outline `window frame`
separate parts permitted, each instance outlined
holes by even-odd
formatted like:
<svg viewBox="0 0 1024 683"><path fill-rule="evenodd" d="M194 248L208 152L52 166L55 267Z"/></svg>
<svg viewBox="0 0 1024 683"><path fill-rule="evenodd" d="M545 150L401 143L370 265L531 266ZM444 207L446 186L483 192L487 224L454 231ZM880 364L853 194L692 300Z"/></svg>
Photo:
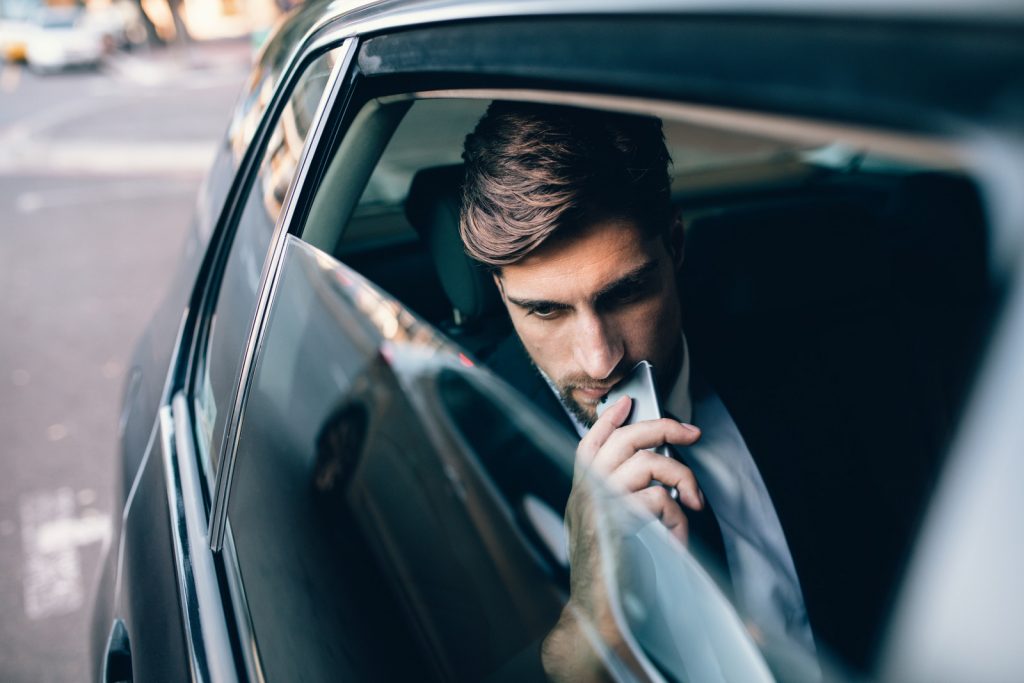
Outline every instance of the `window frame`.
<svg viewBox="0 0 1024 683"><path fill-rule="evenodd" d="M300 77L311 62L330 50L344 49L332 71L303 146L296 171L284 199L261 275L258 304L265 301L277 262L275 251L280 249L312 157L332 104L338 97L358 45L354 38L313 35L292 53L275 94L262 115L258 128L231 178L226 200L202 260L184 314L155 424L163 466L173 550L184 627L190 654L189 668L201 678L235 679L243 666L251 680L260 680L258 667L246 642L246 621L240 618L240 597L229 580L225 588L223 556L210 544L215 491L210 491L211 484L219 480L226 468L219 469L216 479L199 453L192 397L197 354L204 351L209 314L219 290L220 279L249 190L257 177L259 164L280 115ZM259 308L245 336L247 358L252 356L263 309ZM232 406L247 376L243 374L233 389Z"/></svg>
<svg viewBox="0 0 1024 683"><path fill-rule="evenodd" d="M230 435L231 446L223 452L211 514L211 547L216 553L225 545L227 502L238 437L238 417L243 411L252 369L262 338L262 325L276 285L284 239L302 227L310 207L310 198L317 190L340 137L346 134L355 115L370 98L403 92L411 97L417 93L443 92L447 95L456 91L444 90L445 83L466 85L465 74L438 75L429 61L418 68L401 74L390 74L365 88L356 80L368 77L363 64L353 65L352 58L361 49L353 44L348 56L349 79L344 106L336 104L319 117L338 123L311 153L312 159L304 152L300 168L302 183L294 182L275 232L269 270L264 275L256 318L250 331L246 355L232 411L232 417L225 427L225 446ZM834 107L828 115L808 107L804 113L823 130L857 131L881 144L897 141L921 143L904 150L911 156L947 152L955 146L945 131L924 123L916 128L917 138L912 123L890 119L872 121L872 116L864 115L859 119L848 113L844 115L842 104L830 103ZM754 119L772 120L780 126L801 126L807 123L794 115L800 111L780 105L767 115L768 108L758 110L756 95L746 91L736 97L750 96L754 102L717 107L708 105L702 98L665 93L662 98L640 93L609 92L602 96L597 85L585 82L577 83L578 95L596 101L602 97L611 102L659 102L672 109L690 107L694 113L710 116L727 111L751 114ZM566 82L541 80L526 90L538 93L547 100L554 100L559 92L570 92ZM487 74L491 87L477 92L514 94L514 89L502 87L516 81L501 70ZM934 93L913 93L906 100L931 106L932 111L943 109ZM431 86L421 90L407 86L421 73L430 75L423 81ZM230 566L233 556L232 540L228 532L226 560ZM970 120L973 112L961 111L964 120ZM242 590L236 567L233 579ZM319 123L317 131L325 133Z"/></svg>
<svg viewBox="0 0 1024 683"><path fill-rule="evenodd" d="M287 191L270 242L261 273L254 316L244 336L242 363L227 404L223 440L213 446L219 453L217 470L213 472L209 457L202 464L209 515L209 546L216 554L223 546L226 495L230 485L239 420L244 408L249 378L270 294L273 288L284 240L295 217L299 199L308 183L321 142L339 100L344 100L349 90L350 69L359 44L355 38L339 39L329 35L308 40L304 48L295 53L270 106L264 114L258 132L249 147L222 219L221 237L208 253L208 274L197 306L198 316L193 332L182 387L190 403L199 387L199 369L203 366L212 315L216 307L221 281L247 197L258 176L260 162L280 116L296 85L312 62L332 50L342 50L341 56L334 66L305 140L296 171ZM200 438L193 419L193 438Z"/></svg>
<svg viewBox="0 0 1024 683"><path fill-rule="evenodd" d="M248 380L285 235L300 234L315 194L340 139L365 103L377 97L447 97L458 91L491 97L498 93L528 99L540 97L547 101L630 110L629 101L655 114L688 110L694 120L706 122L726 112L766 123L769 130L792 133L809 124L818 132L840 130L880 145L909 140L902 150L911 156L950 158L950 120L918 119L917 114L942 105L967 119L974 111L949 104L947 97L925 84L911 92L899 91L904 108L864 113L859 101L831 100L823 106L813 97L823 87L820 73L800 90L786 82L786 66L798 61L796 55L825 41L837 41L836 53L846 58L852 76L869 91L890 88L890 80L873 87L865 80L885 58L862 49L871 40L869 19L851 26L832 18L813 21L828 32L815 31L798 17L753 17L628 15L628 21L662 35L673 28L711 50L721 64L702 80L693 80L692 70L705 67L667 59L653 64L647 50L679 50L661 42L609 57L615 63L583 63L558 57L559 41L543 43L544 49L525 58L505 50L495 36L512 41L523 29L557 31L585 23L618 33L624 30L616 15L519 17L503 19L488 17L423 26L423 16L405 26L400 15L371 19L356 10L321 22L294 57L246 155L225 214L225 236L211 250L205 270L214 272L198 303L201 318L196 327L184 383L189 396L194 393L198 340L205 339L210 310L244 198L269 133L301 70L323 52L350 40L344 61L345 101L339 105L334 91L307 143L272 240L272 258L265 263L256 315L250 330L241 374L225 427L218 472L206 471L207 479L217 478L211 497L211 547L218 551L223 543L226 500L237 442L238 415L243 411ZM787 29L785 47L768 50L769 62L761 74L769 83L755 82L728 67L731 63L721 55L738 29L756 37L765 22ZM943 41L948 32L960 47L972 36L968 30L934 24L922 38L917 24L905 21L895 25L906 41L931 49L949 46ZM961 70L969 74L984 69L991 60L1000 58L1001 44L981 56L965 59ZM649 70L655 75L638 86L632 85L629 76ZM672 64L683 64L688 71L677 75ZM383 46L377 55L366 55L372 46ZM771 95L772 81L785 95ZM325 140L323 118L332 120ZM489 65L484 71L476 66L481 59ZM473 35L477 42L458 38Z"/></svg>

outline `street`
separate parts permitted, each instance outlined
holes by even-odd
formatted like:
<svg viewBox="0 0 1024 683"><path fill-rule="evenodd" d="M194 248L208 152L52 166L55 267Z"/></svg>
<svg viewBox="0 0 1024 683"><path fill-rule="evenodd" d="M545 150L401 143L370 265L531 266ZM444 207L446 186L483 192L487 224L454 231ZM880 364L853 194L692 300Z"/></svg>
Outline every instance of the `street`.
<svg viewBox="0 0 1024 683"><path fill-rule="evenodd" d="M78 71L37 77L21 67L0 63L0 291L0 432L4 465L0 490L0 681L91 681L96 663L89 660L87 632L100 556L110 539L111 519L120 513L113 499L120 397L133 345L165 290L188 226L196 193L248 70L251 46L244 40L194 45L186 54L176 49L116 56L99 72Z"/></svg>

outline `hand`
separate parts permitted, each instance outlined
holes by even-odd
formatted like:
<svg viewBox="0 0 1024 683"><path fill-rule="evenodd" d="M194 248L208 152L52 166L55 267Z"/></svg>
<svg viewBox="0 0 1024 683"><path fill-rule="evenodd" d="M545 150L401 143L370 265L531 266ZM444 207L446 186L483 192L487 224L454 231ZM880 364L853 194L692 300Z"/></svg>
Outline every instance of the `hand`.
<svg viewBox="0 0 1024 683"><path fill-rule="evenodd" d="M687 539L687 521L680 504L696 511L703 509L704 499L692 471L679 461L658 454L650 450L666 444L690 446L700 438L700 429L666 418L622 426L629 414L631 399L624 397L604 412L577 447L573 488L567 509L567 522L571 532L574 522L580 521L575 514L579 506L580 481L583 476L595 476L613 491L628 495L631 501L658 519L676 538L685 543ZM678 491L678 502L671 497L669 487ZM652 479L661 482L663 486L651 486Z"/></svg>
<svg viewBox="0 0 1024 683"><path fill-rule="evenodd" d="M678 461L647 450L667 444L689 446L701 437L698 428L669 419L655 420L624 426L632 402L626 396L604 412L580 443L576 452L574 479L566 511L570 557L570 599L554 629L546 637L542 647L542 664L552 680L591 680L604 678L604 668L586 631L588 627L595 631L601 644L614 650L621 659L634 669L638 667L619 632L609 603L601 558L601 538L616 542L615 534L602 534L599 529L602 506L622 504L608 500L609 496L623 496L657 518L681 543L687 541L687 521L680 504L694 510L701 510L705 503L691 470ZM678 502L671 497L667 487L678 490ZM663 486L651 485L652 479L661 482Z"/></svg>

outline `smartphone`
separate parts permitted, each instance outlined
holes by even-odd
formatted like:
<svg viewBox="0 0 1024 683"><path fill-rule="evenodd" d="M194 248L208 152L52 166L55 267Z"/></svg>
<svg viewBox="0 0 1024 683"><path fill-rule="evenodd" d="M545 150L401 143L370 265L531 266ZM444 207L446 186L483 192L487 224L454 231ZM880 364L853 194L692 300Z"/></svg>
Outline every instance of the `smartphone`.
<svg viewBox="0 0 1024 683"><path fill-rule="evenodd" d="M660 419L662 415L655 384L652 364L642 359L630 372L626 377L612 388L607 395L600 400L597 407L598 417L610 406L614 404L623 396L629 396L632 400L631 408L625 424L632 424L643 421ZM657 453L666 457L672 457L669 447L664 445L653 450ZM678 493L675 488L667 487L673 499L678 499ZM655 480L651 485L662 485Z"/></svg>

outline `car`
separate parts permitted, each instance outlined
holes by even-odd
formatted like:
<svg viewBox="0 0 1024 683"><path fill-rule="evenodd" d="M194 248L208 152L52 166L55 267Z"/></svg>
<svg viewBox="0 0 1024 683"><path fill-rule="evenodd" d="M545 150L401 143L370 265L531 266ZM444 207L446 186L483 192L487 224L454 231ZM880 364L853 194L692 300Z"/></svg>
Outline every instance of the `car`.
<svg viewBox="0 0 1024 683"><path fill-rule="evenodd" d="M258 57L201 191L179 269L133 357L121 419L121 514L96 592L92 629L95 680L500 680L536 652L571 593L562 517L574 473L575 441L488 362L513 333L491 278L464 254L457 232L463 141L492 101L507 100L659 116L674 162L672 196L687 228L681 287L688 341L702 357L731 413L754 415L764 428L746 433L792 549L813 633L812 657L746 623L713 562L612 496L599 510L605 529L628 523L649 535L604 557L609 599L621 643L596 628L590 636L615 680L1013 680L1024 668L1023 512L1021 499L1024 386L1024 129L1024 12L1009 3L986 2L956 9L900 0L883 5L836 2L449 2L387 1L306 4L278 27Z"/></svg>
<svg viewBox="0 0 1024 683"><path fill-rule="evenodd" d="M47 7L37 11L32 28L25 37L24 58L29 67L38 72L51 72L74 66L97 67L102 60L105 50L104 37L88 25L88 12L77 7Z"/></svg>

